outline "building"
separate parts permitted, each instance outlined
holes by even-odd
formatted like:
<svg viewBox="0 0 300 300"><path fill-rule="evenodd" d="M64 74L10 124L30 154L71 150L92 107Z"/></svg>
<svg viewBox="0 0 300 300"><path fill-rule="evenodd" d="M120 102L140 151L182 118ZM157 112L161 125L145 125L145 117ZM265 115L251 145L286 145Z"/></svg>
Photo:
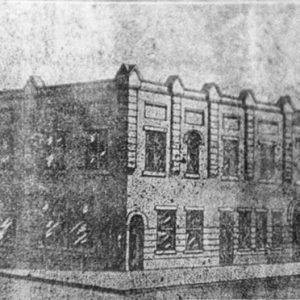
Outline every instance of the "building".
<svg viewBox="0 0 300 300"><path fill-rule="evenodd" d="M188 90L178 76L170 76L164 84L144 80L135 65L122 65L113 80L54 86L45 86L41 79L31 76L23 90L4 91L0 94L1 134L1 221L1 266L33 268L96 270L132 270L226 265L283 263L300 260L300 113L295 108L289 96L280 97L274 105L258 101L251 90L243 90L238 97L224 96L216 84L204 84L201 90Z"/></svg>

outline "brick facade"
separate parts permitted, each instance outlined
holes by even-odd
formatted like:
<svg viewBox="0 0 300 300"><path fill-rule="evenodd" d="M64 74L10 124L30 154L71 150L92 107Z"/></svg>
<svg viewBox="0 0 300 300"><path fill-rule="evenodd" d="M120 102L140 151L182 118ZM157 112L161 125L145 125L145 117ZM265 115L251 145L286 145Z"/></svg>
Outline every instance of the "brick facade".
<svg viewBox="0 0 300 300"><path fill-rule="evenodd" d="M2 142L0 152L1 172L1 225L3 236L0 247L2 266L53 269L117 270L148 269L284 262L293 260L296 249L293 229L294 211L299 205L299 185L300 179L298 161L300 142L299 115L288 96L281 97L276 104L263 103L256 99L252 91L243 90L238 97L224 95L216 84L210 83L197 90L187 89L179 76L170 76L164 84L145 80L135 65L122 65L114 79L87 83L52 86L45 86L39 78L31 77L23 90L2 91L0 105Z"/></svg>

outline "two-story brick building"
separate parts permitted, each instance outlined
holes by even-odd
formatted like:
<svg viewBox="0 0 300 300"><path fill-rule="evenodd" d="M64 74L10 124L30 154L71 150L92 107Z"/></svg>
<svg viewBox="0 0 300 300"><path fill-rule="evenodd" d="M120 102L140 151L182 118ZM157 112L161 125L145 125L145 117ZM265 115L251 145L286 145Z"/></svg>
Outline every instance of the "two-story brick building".
<svg viewBox="0 0 300 300"><path fill-rule="evenodd" d="M0 94L1 134L0 154L1 170L1 238L2 266L9 266L52 269L131 270L241 264L261 264L299 260L300 239L299 235L300 219L299 193L296 188L299 183L300 128L299 115L288 95L270 104L259 102L251 91L245 90L236 97L223 95L216 84L204 84L200 90L187 89L178 76L170 76L164 84L144 80L136 66L122 65L114 79L87 83L47 86L38 78L31 77L23 90L4 91Z"/></svg>

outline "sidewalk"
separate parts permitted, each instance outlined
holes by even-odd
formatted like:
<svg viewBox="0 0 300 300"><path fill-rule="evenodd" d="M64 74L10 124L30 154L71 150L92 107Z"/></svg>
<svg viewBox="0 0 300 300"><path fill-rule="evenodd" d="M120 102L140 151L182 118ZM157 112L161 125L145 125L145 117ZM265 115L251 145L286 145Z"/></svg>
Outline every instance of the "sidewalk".
<svg viewBox="0 0 300 300"><path fill-rule="evenodd" d="M110 293L122 295L144 292L160 289L164 290L169 288L181 286L195 286L201 284L245 280L253 278L261 278L300 275L300 263L284 263L286 264L260 265L251 265L229 266L222 267L218 266L214 267L190 268L141 271L127 272L96 272L56 271L8 269L0 269L0 277L4 277L53 284L85 289L90 289Z"/></svg>

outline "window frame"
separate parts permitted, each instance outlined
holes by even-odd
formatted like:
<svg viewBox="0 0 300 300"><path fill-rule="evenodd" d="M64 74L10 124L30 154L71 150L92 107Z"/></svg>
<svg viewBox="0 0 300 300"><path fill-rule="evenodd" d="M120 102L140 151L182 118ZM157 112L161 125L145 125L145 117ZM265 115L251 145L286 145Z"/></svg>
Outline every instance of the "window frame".
<svg viewBox="0 0 300 300"><path fill-rule="evenodd" d="M106 171L108 170L109 158L109 146L108 148L109 140L109 132L108 128L88 128L90 129L85 129L85 152L84 154L85 158L84 162L84 166L86 170L93 170ZM91 151L91 149L89 149L89 144L91 144L88 140L91 136L92 134L96 134L96 150ZM104 142L104 150L101 152L106 152L105 155L105 160L101 161L101 153L100 144ZM94 157L96 160L94 168L89 161ZM89 153L92 152L94 153Z"/></svg>
<svg viewBox="0 0 300 300"><path fill-rule="evenodd" d="M222 168L222 174L221 178L222 180L231 181L238 181L240 176L240 152L239 154L240 141L239 137L235 136L222 136L223 151L222 152L222 165L221 170ZM236 169L236 173L234 174L230 174L230 171L228 174L224 174L225 155L226 151L225 150L225 143L229 141L233 141L237 142L237 154L236 158L237 164L235 167Z"/></svg>
<svg viewBox="0 0 300 300"><path fill-rule="evenodd" d="M258 142L259 162L258 174L259 182L264 183L273 183L275 182L276 168L276 151L277 143L276 141L266 140L259 140ZM262 177L262 166L265 165L260 162L265 161L265 158L262 158L261 148L263 145L269 147L273 147L274 149L274 160L272 166L273 164L273 172L271 177L270 178L266 178ZM268 166L268 169L264 171L265 173L269 171L270 163L268 163L265 164ZM269 162L270 155L269 157L269 155L265 155Z"/></svg>
<svg viewBox="0 0 300 300"><path fill-rule="evenodd" d="M46 170L51 171L63 171L67 168L65 159L67 148L67 142L66 144L67 136L68 132L60 129L58 129L50 132L46 132L47 139L46 139L46 149L45 166ZM49 167L47 160L52 154L53 156L53 162ZM57 141L61 138L63 139L62 145L59 146ZM49 145L47 142L51 137L53 142ZM60 156L58 158L57 155L58 150L60 152Z"/></svg>
<svg viewBox="0 0 300 300"><path fill-rule="evenodd" d="M258 251L260 250L264 250L267 248L268 242L268 210L266 209L256 209L255 214L255 246ZM258 242L258 215L264 215L265 219L265 225L263 228L262 234L264 235L264 241L262 246L261 248Z"/></svg>
<svg viewBox="0 0 300 300"><path fill-rule="evenodd" d="M185 248L184 253L191 254L196 253L200 253L204 252L204 211L203 207L185 207L186 228L185 229ZM200 247L197 249L188 249L188 239L189 231L194 232L198 232L200 240ZM200 215L201 223L200 227L193 227L188 225L188 214L190 214L191 213L199 213Z"/></svg>
<svg viewBox="0 0 300 300"><path fill-rule="evenodd" d="M176 234L177 210L177 206L156 206L155 209L157 214L157 218L156 239L156 247L155 254L159 255L164 254L176 254ZM171 236L172 242L171 249L164 249L159 246L159 232L171 232ZM160 213L166 213L168 212L172 215L173 215L174 219L169 222L173 223L173 227L160 229L162 228L159 227L163 226L158 222L160 221L159 216Z"/></svg>
<svg viewBox="0 0 300 300"><path fill-rule="evenodd" d="M271 241L272 249L281 249L283 245L283 212L280 210L272 210L271 213L272 231L272 236ZM274 215L276 214L280 214L280 224L278 225L279 224L274 225ZM275 242L275 237L277 233L275 232L278 227L280 230L280 241L276 243Z"/></svg>
<svg viewBox="0 0 300 300"><path fill-rule="evenodd" d="M167 168L167 129L163 128L159 128L150 126L144 126L145 139L144 142L145 148L144 165L144 169L142 173L143 176L164 177L166 176ZM163 136L164 145L162 145L163 161L164 170L157 170L157 166L154 167L156 168L151 169L148 164L148 156L149 154L147 152L149 148L148 138L148 134L150 134L152 133L154 134L153 139L155 139L155 135L157 135L162 134L161 139ZM157 155L157 149L152 144L153 149L150 149L154 152L153 156Z"/></svg>
<svg viewBox="0 0 300 300"><path fill-rule="evenodd" d="M185 133L183 142L185 143L186 151L186 168L184 176L187 178L196 179L200 178L200 174L201 168L200 164L201 158L200 160L201 151L201 147L204 143L204 140L202 134L197 130L190 130ZM192 148L190 142L192 133L193 134L198 135L199 140L193 146L194 150L196 149L195 161L196 161L197 170L191 172L189 168L190 164L192 165L191 169L192 167L193 169L193 163L191 163L192 159L190 159L191 149Z"/></svg>
<svg viewBox="0 0 300 300"><path fill-rule="evenodd" d="M252 247L252 208L247 208L241 207L237 209L238 215L238 251L251 251ZM246 214L246 213L250 215L250 219L248 220L249 224L246 226L241 226L241 214ZM248 243L246 240L246 246L242 245L242 241L246 239L245 235L247 235L248 233ZM244 230L248 228L248 232L245 231L247 230Z"/></svg>

